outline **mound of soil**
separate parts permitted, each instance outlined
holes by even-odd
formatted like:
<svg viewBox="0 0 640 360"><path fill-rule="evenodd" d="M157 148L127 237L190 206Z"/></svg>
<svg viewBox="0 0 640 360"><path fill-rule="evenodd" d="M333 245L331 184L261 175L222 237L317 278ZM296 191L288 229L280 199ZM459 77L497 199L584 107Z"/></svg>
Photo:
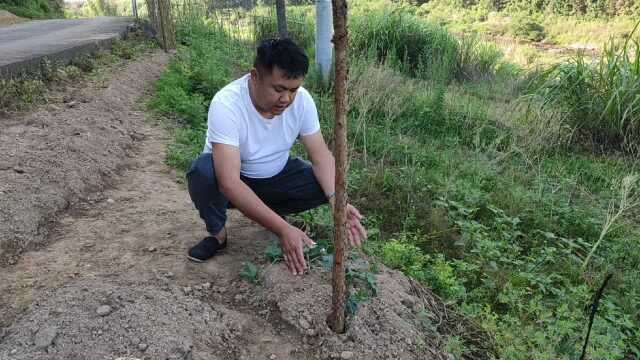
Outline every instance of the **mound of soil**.
<svg viewBox="0 0 640 360"><path fill-rule="evenodd" d="M28 21L28 19L22 18L15 15L5 10L0 10L0 27L5 26L7 26L23 22Z"/></svg>
<svg viewBox="0 0 640 360"><path fill-rule="evenodd" d="M59 289L49 291L43 296L44 300L34 305L30 313L8 330L0 344L0 359L114 359L120 357L128 357L150 359L235 359L240 352L236 338L248 320L246 316L225 307L206 304L197 299L187 296L178 288L153 279L129 281L103 279L73 281Z"/></svg>
<svg viewBox="0 0 640 360"><path fill-rule="evenodd" d="M58 212L69 207L89 194L101 189L118 170L130 147L138 136L131 127L132 110L141 95L151 90L153 82L159 75L167 61L166 55L158 53L146 62L136 62L117 73L106 88L93 88L77 89L76 93L66 96L63 103L51 105L17 119L1 120L0 146L0 263L11 262L11 258L42 243L48 234L48 226Z"/></svg>
<svg viewBox="0 0 640 360"><path fill-rule="evenodd" d="M331 272L317 267L309 274L298 280L288 272L284 266L271 266L265 272L264 291L267 299L274 302L280 311L282 319L293 326L317 345L317 357L323 359L342 358L363 359L435 359L424 345L423 337L435 335L425 333L416 314L422 309L420 302L412 293L411 285L403 274L383 267L382 271L375 276L378 290L377 295L361 303L353 315L349 317L346 334L337 335L327 326L326 318L331 309Z"/></svg>

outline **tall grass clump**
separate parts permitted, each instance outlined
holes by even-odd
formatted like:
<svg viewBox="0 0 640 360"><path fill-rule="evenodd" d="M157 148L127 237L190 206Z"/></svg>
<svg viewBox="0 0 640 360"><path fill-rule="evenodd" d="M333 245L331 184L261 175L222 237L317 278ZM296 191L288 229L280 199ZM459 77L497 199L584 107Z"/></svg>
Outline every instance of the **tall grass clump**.
<svg viewBox="0 0 640 360"><path fill-rule="evenodd" d="M487 79L494 75L502 54L496 46L484 42L474 36L469 36L458 39L438 24L427 22L400 9L393 10L383 9L352 17L349 25L351 37L350 42L352 54L356 56L368 56L390 65L411 76L434 81L447 83L453 80L468 80Z"/></svg>
<svg viewBox="0 0 640 360"><path fill-rule="evenodd" d="M411 75L439 81L448 81L453 78L458 50L458 44L455 38L440 26L422 21L412 15L399 11L382 10L352 17L349 26L351 36L350 43L352 55L358 54L366 56L374 56L379 62L396 63L403 72Z"/></svg>
<svg viewBox="0 0 640 360"><path fill-rule="evenodd" d="M534 81L526 100L540 103L548 109L564 112L564 123L572 129L573 135L570 139L570 144L579 144L594 150L620 150L636 154L640 149L640 55L640 40L636 35L637 24L632 35L622 42L611 39L606 45L600 57L594 61L590 61L588 57L580 54L541 73Z"/></svg>

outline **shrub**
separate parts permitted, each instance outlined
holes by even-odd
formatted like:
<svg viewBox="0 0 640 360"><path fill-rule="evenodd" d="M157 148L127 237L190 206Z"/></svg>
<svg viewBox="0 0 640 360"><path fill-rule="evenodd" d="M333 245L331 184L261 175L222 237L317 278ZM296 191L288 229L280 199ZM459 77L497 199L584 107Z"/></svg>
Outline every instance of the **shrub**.
<svg viewBox="0 0 640 360"><path fill-rule="evenodd" d="M525 16L515 16L509 25L509 33L514 36L524 38L531 41L538 42L544 39L546 35L544 27L530 18Z"/></svg>

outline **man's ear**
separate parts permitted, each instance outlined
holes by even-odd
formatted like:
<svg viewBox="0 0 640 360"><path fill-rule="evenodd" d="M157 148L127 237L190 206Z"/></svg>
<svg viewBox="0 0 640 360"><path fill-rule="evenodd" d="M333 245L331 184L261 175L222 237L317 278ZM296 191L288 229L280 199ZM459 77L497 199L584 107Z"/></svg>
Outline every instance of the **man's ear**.
<svg viewBox="0 0 640 360"><path fill-rule="evenodd" d="M259 75L258 71L255 67L250 70L250 74L252 81L257 81L259 77Z"/></svg>

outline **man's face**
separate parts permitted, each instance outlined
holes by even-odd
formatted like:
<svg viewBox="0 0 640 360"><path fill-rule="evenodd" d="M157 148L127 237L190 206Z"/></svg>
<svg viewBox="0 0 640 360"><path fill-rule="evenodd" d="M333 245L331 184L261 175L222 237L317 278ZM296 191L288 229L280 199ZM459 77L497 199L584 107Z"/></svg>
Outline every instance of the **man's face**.
<svg viewBox="0 0 640 360"><path fill-rule="evenodd" d="M259 71L254 68L251 72L251 76L255 86L254 101L258 104L260 112L269 113L275 116L281 114L287 107L291 105L295 98L297 91L302 84L304 77L292 79L287 78L282 70L275 66L270 74L265 71Z"/></svg>

